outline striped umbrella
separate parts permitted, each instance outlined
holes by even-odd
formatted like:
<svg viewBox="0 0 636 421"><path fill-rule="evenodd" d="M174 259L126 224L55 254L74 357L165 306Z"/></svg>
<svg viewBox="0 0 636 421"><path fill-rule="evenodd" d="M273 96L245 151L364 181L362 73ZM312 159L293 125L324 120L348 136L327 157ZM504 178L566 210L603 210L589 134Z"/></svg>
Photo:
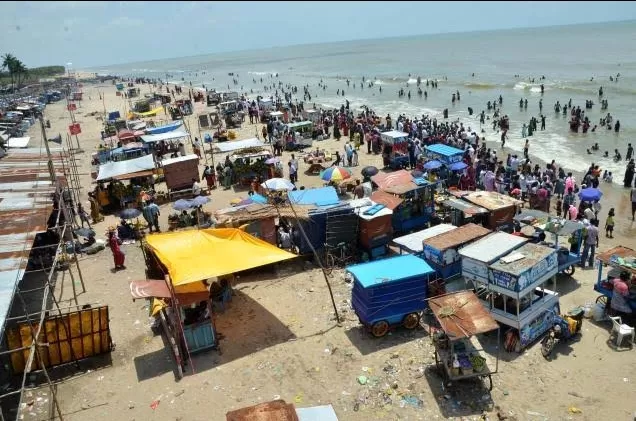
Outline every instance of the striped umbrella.
<svg viewBox="0 0 636 421"><path fill-rule="evenodd" d="M320 175L321 179L328 182L333 181L341 181L347 179L351 177L351 172L347 169L337 166L332 166L322 171Z"/></svg>

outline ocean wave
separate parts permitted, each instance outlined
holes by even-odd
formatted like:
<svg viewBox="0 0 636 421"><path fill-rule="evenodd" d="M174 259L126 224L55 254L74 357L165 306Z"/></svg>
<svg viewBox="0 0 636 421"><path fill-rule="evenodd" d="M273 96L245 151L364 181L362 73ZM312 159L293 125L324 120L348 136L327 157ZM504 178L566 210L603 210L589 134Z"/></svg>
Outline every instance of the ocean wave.
<svg viewBox="0 0 636 421"><path fill-rule="evenodd" d="M277 74L277 72L258 72L248 71L247 74L258 76L262 76L271 75L273 76Z"/></svg>
<svg viewBox="0 0 636 421"><path fill-rule="evenodd" d="M376 85L385 85L385 82L380 79L378 79L373 82L375 86Z"/></svg>
<svg viewBox="0 0 636 421"><path fill-rule="evenodd" d="M468 82L463 84L463 86L470 89L477 90L477 89L481 90L485 90L494 89L498 87L498 85L489 83L479 82Z"/></svg>

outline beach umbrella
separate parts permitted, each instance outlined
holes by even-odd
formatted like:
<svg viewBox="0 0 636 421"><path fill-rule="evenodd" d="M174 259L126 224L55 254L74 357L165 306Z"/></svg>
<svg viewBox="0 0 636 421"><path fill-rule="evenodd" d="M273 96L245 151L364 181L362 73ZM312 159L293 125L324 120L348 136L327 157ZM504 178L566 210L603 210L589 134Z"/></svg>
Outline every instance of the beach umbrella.
<svg viewBox="0 0 636 421"><path fill-rule="evenodd" d="M187 210L193 207L192 201L191 200L183 199L179 199L172 206L174 210L180 211Z"/></svg>
<svg viewBox="0 0 636 421"><path fill-rule="evenodd" d="M454 171L457 171L462 170L468 167L468 166L466 163L462 162L458 162L451 164L450 169Z"/></svg>
<svg viewBox="0 0 636 421"><path fill-rule="evenodd" d="M81 227L83 228L79 228L73 231L73 233L79 236L87 238L91 236L95 236L95 231L89 228L87 228Z"/></svg>
<svg viewBox="0 0 636 421"><path fill-rule="evenodd" d="M436 160L430 160L424 164L424 168L427 169L435 169L439 168L443 165L440 161Z"/></svg>
<svg viewBox="0 0 636 421"><path fill-rule="evenodd" d="M278 157L271 157L264 162L267 164L274 164L280 162L280 158Z"/></svg>
<svg viewBox="0 0 636 421"><path fill-rule="evenodd" d="M193 206L201 206L209 202L210 202L210 198L207 196L198 196L191 200L193 201L192 202Z"/></svg>
<svg viewBox="0 0 636 421"><path fill-rule="evenodd" d="M142 212L138 209L134 208L129 208L122 210L119 215L121 219L132 219L136 218L141 215Z"/></svg>
<svg viewBox="0 0 636 421"><path fill-rule="evenodd" d="M296 187L289 180L282 178L273 178L268 180L267 180L261 184L262 187L271 190L292 190Z"/></svg>
<svg viewBox="0 0 636 421"><path fill-rule="evenodd" d="M423 176L425 174L422 171L418 170L414 170L411 172L411 176L414 178L419 178Z"/></svg>
<svg viewBox="0 0 636 421"><path fill-rule="evenodd" d="M601 199L603 193L598 189L590 187L591 188L582 189L579 193L579 198L583 201L593 202Z"/></svg>
<svg viewBox="0 0 636 421"><path fill-rule="evenodd" d="M361 174L365 177L371 177L377 174L378 174L379 170L374 166L367 166L362 169Z"/></svg>
<svg viewBox="0 0 636 421"><path fill-rule="evenodd" d="M347 179L351 177L351 172L347 169L337 166L332 166L322 171L320 175L321 179L328 182L333 181L341 181Z"/></svg>

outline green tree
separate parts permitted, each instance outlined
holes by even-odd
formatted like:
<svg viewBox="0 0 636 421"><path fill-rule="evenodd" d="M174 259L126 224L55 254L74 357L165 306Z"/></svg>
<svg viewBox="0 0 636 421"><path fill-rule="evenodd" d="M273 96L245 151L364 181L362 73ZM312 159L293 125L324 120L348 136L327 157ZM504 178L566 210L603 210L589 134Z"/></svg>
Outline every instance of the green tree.
<svg viewBox="0 0 636 421"><path fill-rule="evenodd" d="M13 91L20 86L20 82L26 80L28 73L28 69L21 60L17 59L13 54L8 53L2 56L2 61L1 68L6 70L9 74L12 87Z"/></svg>

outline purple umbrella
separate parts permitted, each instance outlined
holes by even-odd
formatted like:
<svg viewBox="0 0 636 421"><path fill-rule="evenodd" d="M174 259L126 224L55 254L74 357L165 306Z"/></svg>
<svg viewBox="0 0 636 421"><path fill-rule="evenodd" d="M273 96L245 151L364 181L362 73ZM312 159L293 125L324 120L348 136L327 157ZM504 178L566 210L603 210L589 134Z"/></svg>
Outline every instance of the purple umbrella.
<svg viewBox="0 0 636 421"><path fill-rule="evenodd" d="M432 160L425 163L424 166L425 169L435 169L439 168L443 165L440 161L436 160Z"/></svg>

